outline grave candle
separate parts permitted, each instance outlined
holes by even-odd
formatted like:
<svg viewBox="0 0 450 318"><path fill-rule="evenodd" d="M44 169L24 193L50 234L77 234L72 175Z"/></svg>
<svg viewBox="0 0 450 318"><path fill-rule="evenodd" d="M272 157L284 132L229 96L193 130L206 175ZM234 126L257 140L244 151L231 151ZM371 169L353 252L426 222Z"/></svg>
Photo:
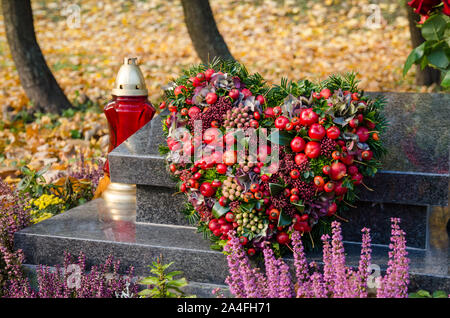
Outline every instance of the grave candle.
<svg viewBox="0 0 450 318"><path fill-rule="evenodd" d="M113 100L104 107L104 112L109 124L109 131L110 139L108 152L110 152L152 119L155 113L155 109L148 99L148 91L146 88L145 81L141 71L137 63L137 58L124 58L124 63L121 67L116 78L114 89L112 91ZM109 164L107 160L105 167L105 172L109 177Z"/></svg>

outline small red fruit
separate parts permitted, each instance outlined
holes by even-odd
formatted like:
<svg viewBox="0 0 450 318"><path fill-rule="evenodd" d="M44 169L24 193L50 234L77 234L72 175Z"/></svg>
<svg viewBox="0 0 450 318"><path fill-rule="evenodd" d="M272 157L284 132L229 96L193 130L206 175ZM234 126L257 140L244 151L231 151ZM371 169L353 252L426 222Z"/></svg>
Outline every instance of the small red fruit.
<svg viewBox="0 0 450 318"><path fill-rule="evenodd" d="M362 183L363 179L363 175L361 173L357 173L352 176L352 179L355 185L360 185Z"/></svg>
<svg viewBox="0 0 450 318"><path fill-rule="evenodd" d="M235 216L232 212L228 212L227 214L226 212L225 218L227 221L231 223L234 222L235 218Z"/></svg>
<svg viewBox="0 0 450 318"><path fill-rule="evenodd" d="M276 238L278 243L284 245L289 243L290 241L289 236L288 234L284 232L279 232L281 233L278 233Z"/></svg>
<svg viewBox="0 0 450 318"><path fill-rule="evenodd" d="M293 203L297 203L299 201L299 197L298 195L294 195L294 194L290 196L290 202Z"/></svg>
<svg viewBox="0 0 450 318"><path fill-rule="evenodd" d="M259 125L258 121L253 119L253 120L250 121L250 127L256 129L260 126Z"/></svg>
<svg viewBox="0 0 450 318"><path fill-rule="evenodd" d="M275 116L277 116L281 115L282 111L280 106L277 106L273 108L273 112Z"/></svg>
<svg viewBox="0 0 450 318"><path fill-rule="evenodd" d="M324 180L321 176L317 176L315 177L314 178L314 182L315 186L319 188L323 186L324 186Z"/></svg>
<svg viewBox="0 0 450 318"><path fill-rule="evenodd" d="M178 86L174 89L175 98L176 96L177 98L179 94L183 94L187 92L187 90L186 86L182 85Z"/></svg>
<svg viewBox="0 0 450 318"><path fill-rule="evenodd" d="M295 137L291 142L290 144L292 151L297 152L299 152L305 149L306 144L303 138L299 137Z"/></svg>
<svg viewBox="0 0 450 318"><path fill-rule="evenodd" d="M312 139L317 140L321 140L325 136L326 132L323 126L319 124L315 123L316 124L312 124L308 132L309 137Z"/></svg>
<svg viewBox="0 0 450 318"><path fill-rule="evenodd" d="M220 226L217 219L213 219L209 222L208 226L210 230L214 232L216 230L220 228Z"/></svg>
<svg viewBox="0 0 450 318"><path fill-rule="evenodd" d="M234 100L236 100L239 96L239 90L237 89L234 89L230 90L230 91L228 95Z"/></svg>
<svg viewBox="0 0 450 318"><path fill-rule="evenodd" d="M248 242L248 238L244 236L240 236L239 239L241 245L246 245Z"/></svg>
<svg viewBox="0 0 450 318"><path fill-rule="evenodd" d="M327 182L324 186L325 193L326 192L331 192L333 191L335 187L334 183L330 181L331 182Z"/></svg>
<svg viewBox="0 0 450 318"><path fill-rule="evenodd" d="M326 88L325 88L321 90L320 94L323 98L328 99L330 97L332 93L331 93L330 89Z"/></svg>
<svg viewBox="0 0 450 318"><path fill-rule="evenodd" d="M269 107L265 109L264 112L264 116L268 118L272 118L275 117L274 108L270 107Z"/></svg>
<svg viewBox="0 0 450 318"><path fill-rule="evenodd" d="M311 141L306 144L305 153L309 158L317 158L320 154L321 148L319 143L317 142Z"/></svg>
<svg viewBox="0 0 450 318"><path fill-rule="evenodd" d="M264 174L265 175L261 175L261 177L260 177L263 182L267 182L269 180L269 176Z"/></svg>
<svg viewBox="0 0 450 318"><path fill-rule="evenodd" d="M219 174L225 174L227 170L227 166L225 164L219 163L221 164L217 164L216 169Z"/></svg>
<svg viewBox="0 0 450 318"><path fill-rule="evenodd" d="M205 99L208 104L214 104L217 100L217 94L216 94L212 92L211 92L206 95Z"/></svg>
<svg viewBox="0 0 450 318"><path fill-rule="evenodd" d="M333 151L332 154L332 158L335 160L339 160L341 157L341 153L338 151Z"/></svg>
<svg viewBox="0 0 450 318"><path fill-rule="evenodd" d="M331 165L330 174L330 176L332 180L339 180L343 178L347 172L347 168L346 168L345 164L344 164L340 162L336 162Z"/></svg>
<svg viewBox="0 0 450 318"><path fill-rule="evenodd" d="M252 96L252 94L250 90L246 88L245 88L241 90L242 94L243 92L244 98L248 98L248 97Z"/></svg>
<svg viewBox="0 0 450 318"><path fill-rule="evenodd" d="M198 73L196 76L197 79L201 81L204 81L205 79L205 74L203 73Z"/></svg>
<svg viewBox="0 0 450 318"><path fill-rule="evenodd" d="M310 126L318 121L318 115L311 109L313 108L309 108L304 110L303 110L300 115L300 120L302 125L306 126Z"/></svg>
<svg viewBox="0 0 450 318"><path fill-rule="evenodd" d="M236 163L237 159L237 155L236 151L232 150L227 150L223 155L223 162L228 166L234 165Z"/></svg>
<svg viewBox="0 0 450 318"><path fill-rule="evenodd" d="M188 111L188 116L192 118L196 116L201 112L200 108L196 107L198 106L195 106L191 107Z"/></svg>
<svg viewBox="0 0 450 318"><path fill-rule="evenodd" d="M323 173L326 175L328 175L330 171L330 169L331 169L329 165L325 165L322 169Z"/></svg>
<svg viewBox="0 0 450 318"><path fill-rule="evenodd" d="M352 176L358 173L359 172L357 167L354 165L350 165L347 169L348 174L352 175Z"/></svg>
<svg viewBox="0 0 450 318"><path fill-rule="evenodd" d="M336 126L332 126L328 128L326 132L329 139L337 139L339 136L340 135L340 131L338 127Z"/></svg>
<svg viewBox="0 0 450 318"><path fill-rule="evenodd" d="M250 185L250 191L254 193L256 193L259 189L259 185L256 183L254 183Z"/></svg>
<svg viewBox="0 0 450 318"><path fill-rule="evenodd" d="M209 69L204 72L205 76L205 79L209 81L214 73L215 73L214 69Z"/></svg>
<svg viewBox="0 0 450 318"><path fill-rule="evenodd" d="M300 175L299 171L296 169L294 169L290 171L290 177L293 179L298 179Z"/></svg>
<svg viewBox="0 0 450 318"><path fill-rule="evenodd" d="M356 129L356 134L358 135L360 143L361 142L366 142L369 138L370 136L369 131L366 127L362 126L361 126Z"/></svg>
<svg viewBox="0 0 450 318"><path fill-rule="evenodd" d="M216 190L213 187L209 182L205 182L201 184L200 189L201 194L206 197L210 197L214 195Z"/></svg>
<svg viewBox="0 0 450 318"><path fill-rule="evenodd" d="M348 188L342 186L342 182L339 182L336 186L334 192L335 190L335 195L337 196L341 196L343 195L347 192Z"/></svg>
<svg viewBox="0 0 450 318"><path fill-rule="evenodd" d="M331 216L335 214L337 210L337 204L334 202L328 207L327 212L327 216Z"/></svg>
<svg viewBox="0 0 450 318"><path fill-rule="evenodd" d="M373 155L373 152L371 150L367 150L362 152L362 157L363 159L368 161L372 159Z"/></svg>
<svg viewBox="0 0 450 318"><path fill-rule="evenodd" d="M288 122L289 124L289 119L283 116L279 116L275 121L275 127L279 129L285 129L285 128Z"/></svg>
<svg viewBox="0 0 450 318"><path fill-rule="evenodd" d="M226 197L222 196L219 200L219 204L224 207L227 205L228 201L228 199Z"/></svg>
<svg viewBox="0 0 450 318"><path fill-rule="evenodd" d="M345 165L349 166L353 164L354 159L353 155L349 155L349 154L345 152L341 154L341 158L340 159Z"/></svg>
<svg viewBox="0 0 450 318"><path fill-rule="evenodd" d="M218 180L213 180L211 183L211 185L215 188L217 188L221 186L222 184L222 182Z"/></svg>
<svg viewBox="0 0 450 318"><path fill-rule="evenodd" d="M249 248L247 252L248 255L250 256L254 256L256 254L256 250L253 248Z"/></svg>
<svg viewBox="0 0 450 318"><path fill-rule="evenodd" d="M274 208L275 209L271 209L269 213L269 218L272 220L277 220L279 218L280 212L279 210Z"/></svg>
<svg viewBox="0 0 450 318"><path fill-rule="evenodd" d="M263 95L258 95L256 98L256 100L260 103L258 104L263 105L267 102L266 101Z"/></svg>
<svg viewBox="0 0 450 318"><path fill-rule="evenodd" d="M301 165L303 162L308 161L308 157L303 153L300 153L296 155L294 159L296 164L299 165Z"/></svg>

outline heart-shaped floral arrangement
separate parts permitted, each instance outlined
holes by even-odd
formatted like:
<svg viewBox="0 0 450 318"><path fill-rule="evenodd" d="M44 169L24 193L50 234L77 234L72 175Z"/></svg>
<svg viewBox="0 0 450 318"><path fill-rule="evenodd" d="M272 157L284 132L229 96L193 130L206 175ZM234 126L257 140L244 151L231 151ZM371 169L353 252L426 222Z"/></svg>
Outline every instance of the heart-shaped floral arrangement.
<svg viewBox="0 0 450 318"><path fill-rule="evenodd" d="M178 182L179 191L187 195L188 201L185 211L189 221L214 242L212 248L222 249L229 239L228 233L234 230L250 256L259 252L264 245L270 243L277 251L289 244L292 231L302 232L305 244L313 247L315 241L319 242L322 234L329 232L332 219L340 218L339 213L352 205L357 198L357 187L364 184L364 178L375 174L381 165L379 159L385 151L379 138L387 123L380 112L385 102L382 98L371 99L358 89L354 74L334 75L319 83L313 83L307 80L292 82L283 79L280 85L269 87L259 74L249 74L244 66L234 61L216 60L209 65L198 65L187 70L166 89L161 109L168 108L171 114L163 117L163 126L167 139L167 146L161 146L160 151L166 155L169 170Z"/></svg>

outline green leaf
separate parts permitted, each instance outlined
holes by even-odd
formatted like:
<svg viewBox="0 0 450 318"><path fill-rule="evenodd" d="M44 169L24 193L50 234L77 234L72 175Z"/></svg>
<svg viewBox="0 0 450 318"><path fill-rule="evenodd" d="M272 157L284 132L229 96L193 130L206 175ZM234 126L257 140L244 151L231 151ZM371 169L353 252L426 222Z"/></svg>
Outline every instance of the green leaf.
<svg viewBox="0 0 450 318"><path fill-rule="evenodd" d="M158 284L158 280L157 277L147 277L145 278L140 281L139 280L139 284L146 285L154 285Z"/></svg>
<svg viewBox="0 0 450 318"><path fill-rule="evenodd" d="M292 205L294 205L299 212L304 212L305 206L301 203L292 203Z"/></svg>
<svg viewBox="0 0 450 318"><path fill-rule="evenodd" d="M431 295L428 291L424 290L419 290L418 292L417 290L417 295L424 298L429 298L433 297Z"/></svg>
<svg viewBox="0 0 450 318"><path fill-rule="evenodd" d="M280 215L278 221L278 226L285 226L291 224L292 220L293 219L282 211L281 210Z"/></svg>
<svg viewBox="0 0 450 318"><path fill-rule="evenodd" d="M187 282L185 278L181 278L181 279L169 281L168 284L168 286L173 287L183 287L187 285Z"/></svg>
<svg viewBox="0 0 450 318"><path fill-rule="evenodd" d="M425 50L426 41L419 46L412 50L407 59L404 66L403 72L403 76L405 76L413 64L414 64L422 58L424 54L424 48Z"/></svg>
<svg viewBox="0 0 450 318"><path fill-rule="evenodd" d="M82 135L80 131L78 130L71 130L70 132L72 140L73 139L81 139L82 137Z"/></svg>
<svg viewBox="0 0 450 318"><path fill-rule="evenodd" d="M215 218L219 218L225 214L230 210L230 207L224 207L219 204L219 202L216 202L213 207L212 209L212 213Z"/></svg>
<svg viewBox="0 0 450 318"><path fill-rule="evenodd" d="M421 29L422 34L426 41L438 41L443 37L446 26L446 22L444 18L439 15L435 15L426 20Z"/></svg>
<svg viewBox="0 0 450 318"><path fill-rule="evenodd" d="M433 292L433 298L447 298L448 296L448 294L444 291L441 290Z"/></svg>
<svg viewBox="0 0 450 318"><path fill-rule="evenodd" d="M450 71L448 71L443 74L443 78L441 83L442 87L446 88L449 87L450 87Z"/></svg>
<svg viewBox="0 0 450 318"><path fill-rule="evenodd" d="M449 59L445 51L445 48L441 45L440 45L431 52L427 57L429 63L437 67L437 68L446 69L449 64Z"/></svg>
<svg viewBox="0 0 450 318"><path fill-rule="evenodd" d="M277 130L276 131L272 133L268 136L268 140L272 143L282 145L289 145L292 139L292 136L286 132L285 132Z"/></svg>
<svg viewBox="0 0 450 318"><path fill-rule="evenodd" d="M180 275L184 272L180 271L173 271L167 274L166 273L166 277L169 279L171 279L175 276Z"/></svg>
<svg viewBox="0 0 450 318"><path fill-rule="evenodd" d="M284 190L285 187L279 184L271 183L269 183L269 189L272 196L274 196L280 193Z"/></svg>
<svg viewBox="0 0 450 318"><path fill-rule="evenodd" d="M138 295L146 297L144 296L151 296L157 293L157 290L153 289L145 289L141 291L138 294Z"/></svg>

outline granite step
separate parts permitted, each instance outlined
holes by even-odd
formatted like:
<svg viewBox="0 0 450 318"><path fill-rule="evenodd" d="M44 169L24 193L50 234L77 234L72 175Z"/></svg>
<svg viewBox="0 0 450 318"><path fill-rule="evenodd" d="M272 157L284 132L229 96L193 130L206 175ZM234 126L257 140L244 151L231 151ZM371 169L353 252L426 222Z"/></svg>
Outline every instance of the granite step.
<svg viewBox="0 0 450 318"><path fill-rule="evenodd" d="M118 211L109 205L102 199L98 199L59 215L24 229L15 234L15 247L24 251L27 265L45 264L52 266L63 263L63 252L67 251L74 255L82 251L86 254L88 265L101 264L111 253L116 259L120 259L123 269L132 265L136 268L136 275L142 276L148 274L147 265L162 254L165 262L175 262L174 269L181 270L189 281L202 284L224 285L224 280L228 274L226 258L222 253L210 249L209 244L193 227L144 223L136 223L132 206L126 211ZM450 291L449 251L448 247L441 249L429 249L425 251L417 249L408 249L411 262L411 291L420 288L431 290L442 289ZM388 248L374 245L372 264L378 264L383 272L388 261ZM347 264L357 267L359 259L360 244L345 242ZM321 262L321 254L317 252L308 254L309 261ZM286 258L287 262L292 266L294 260Z"/></svg>

